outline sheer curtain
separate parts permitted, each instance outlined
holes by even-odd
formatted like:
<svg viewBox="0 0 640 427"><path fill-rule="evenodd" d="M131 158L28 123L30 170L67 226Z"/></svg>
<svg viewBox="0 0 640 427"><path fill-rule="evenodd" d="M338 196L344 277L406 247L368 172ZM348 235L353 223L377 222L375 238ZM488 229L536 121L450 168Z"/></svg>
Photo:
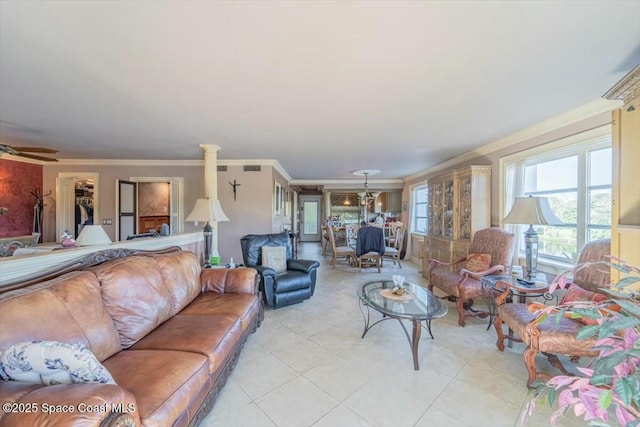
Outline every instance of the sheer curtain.
<svg viewBox="0 0 640 427"><path fill-rule="evenodd" d="M519 163L510 163L505 165L504 181L504 210L500 219L501 223L505 216L509 213L514 203L516 197L522 194L522 174L517 172L521 170ZM506 230L516 235L516 243L514 247L513 259L512 263L516 266L519 262L519 253L522 241L522 233L523 235L522 225L514 224L503 224L502 227ZM509 268L512 266L504 266Z"/></svg>

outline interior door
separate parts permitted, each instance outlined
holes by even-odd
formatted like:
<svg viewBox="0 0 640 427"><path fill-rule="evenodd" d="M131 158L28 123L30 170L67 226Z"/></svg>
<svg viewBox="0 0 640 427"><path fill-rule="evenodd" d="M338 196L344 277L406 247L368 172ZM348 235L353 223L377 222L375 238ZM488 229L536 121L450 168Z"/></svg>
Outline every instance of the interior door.
<svg viewBox="0 0 640 427"><path fill-rule="evenodd" d="M300 196L300 207L301 211L300 220L300 241L307 242L321 242L321 229L320 225L321 219L321 196Z"/></svg>
<svg viewBox="0 0 640 427"><path fill-rule="evenodd" d="M137 234L137 217L136 213L137 195L137 183L131 181L117 180L118 192L118 211L117 215L118 221L118 241L125 241L129 235Z"/></svg>
<svg viewBox="0 0 640 427"><path fill-rule="evenodd" d="M45 241L59 241L60 237L64 231L74 232L75 228L75 185L77 181L92 181L94 186L93 201L93 224L100 224L99 211L99 204L100 200L99 191L99 174L88 172L84 173L78 172L59 172L56 179L56 201L55 205L56 219L56 236L49 235Z"/></svg>

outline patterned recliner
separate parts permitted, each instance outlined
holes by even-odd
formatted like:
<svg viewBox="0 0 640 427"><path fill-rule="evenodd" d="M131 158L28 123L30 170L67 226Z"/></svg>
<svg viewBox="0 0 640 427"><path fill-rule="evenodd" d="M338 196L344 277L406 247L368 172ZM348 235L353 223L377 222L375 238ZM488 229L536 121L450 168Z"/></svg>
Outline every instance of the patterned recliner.
<svg viewBox="0 0 640 427"><path fill-rule="evenodd" d="M465 326L465 316L475 316L486 317L488 313L471 310L472 299L484 297L480 277L490 274L498 274L505 271L510 266L514 250L515 240L515 235L497 227L492 227L476 231L469 249L469 254L476 253L491 254L491 265L488 270L477 272L471 272L463 268L467 258L466 256L452 263L447 263L434 259L430 259L429 281L428 289L432 291L434 287L444 291L448 297L456 301L458 316L458 322L460 326Z"/></svg>
<svg viewBox="0 0 640 427"><path fill-rule="evenodd" d="M527 386L531 386L536 379L549 377L536 371L536 357L540 352L546 355L552 365L556 367L566 375L571 375L564 367L556 355L560 354L569 355L574 360L580 357L595 357L599 352L592 350L597 338L577 339L576 336L585 324L576 320L565 317L550 316L541 322L539 320L541 313L530 312L527 308L527 303L508 303L509 289L496 299L498 316L494 320L494 324L498 337L497 348L504 351L504 339L511 339L521 341L526 345L523 355L524 362L528 372ZM590 242L585 245L580 254L577 264L594 263L578 270L574 276L573 283L591 292L597 292L602 288L610 286L610 268L596 262L605 260L610 253L611 243L609 238ZM507 336L502 329L505 323L512 331L512 337Z"/></svg>

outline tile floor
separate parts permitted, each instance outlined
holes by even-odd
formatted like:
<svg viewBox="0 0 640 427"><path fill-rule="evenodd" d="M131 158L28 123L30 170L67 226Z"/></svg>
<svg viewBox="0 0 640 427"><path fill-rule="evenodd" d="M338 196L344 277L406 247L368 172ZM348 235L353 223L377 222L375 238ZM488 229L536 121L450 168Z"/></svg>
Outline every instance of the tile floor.
<svg viewBox="0 0 640 427"><path fill-rule="evenodd" d="M550 409L540 408L522 423L518 422L520 412L529 397L525 386L526 373L521 356L521 343L500 353L495 347L496 335L493 328L486 330L488 319L469 319L465 328L458 327L454 303L449 303L449 313L445 318L432 321L434 341L426 333L422 334L419 350L420 371L414 371L409 346L401 327L394 320L376 325L362 340L363 320L355 290L363 282L402 273L411 282L426 285L415 264L404 261L402 270L385 261L385 270L380 274L372 267L360 272L343 264L334 269L329 265L330 257L323 258L319 244L302 243L299 258L320 260L315 296L303 303L276 310L266 309L263 325L248 340L236 367L222 391L214 408L201 425L207 427L346 427L369 426L385 427L466 426L490 427L503 426L548 426ZM562 426L579 426L587 424L577 419L564 419ZM540 359L540 367L545 368L545 361Z"/></svg>

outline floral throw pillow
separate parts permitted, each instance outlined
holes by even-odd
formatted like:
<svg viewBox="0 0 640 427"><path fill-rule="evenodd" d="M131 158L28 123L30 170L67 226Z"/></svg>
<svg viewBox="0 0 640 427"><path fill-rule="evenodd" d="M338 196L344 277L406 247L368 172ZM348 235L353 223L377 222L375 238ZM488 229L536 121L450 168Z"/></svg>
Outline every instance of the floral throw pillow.
<svg viewBox="0 0 640 427"><path fill-rule="evenodd" d="M470 253L467 257L465 266L464 268L472 272L479 272L484 271L490 268L491 264L491 254L481 253Z"/></svg>
<svg viewBox="0 0 640 427"><path fill-rule="evenodd" d="M577 285L572 283L567 289L566 293L562 299L561 304L573 302L591 302L598 303L606 300L607 296L599 293L588 291Z"/></svg>
<svg viewBox="0 0 640 427"><path fill-rule="evenodd" d="M28 383L49 385L79 383L93 383L116 384L109 372L96 358L94 354L81 343L71 344L53 341L33 341L19 343L0 351L0 379L10 381L18 381Z"/></svg>
<svg viewBox="0 0 640 427"><path fill-rule="evenodd" d="M264 246L266 247L262 247L262 266L267 267L274 269L277 273L281 273L286 272L287 268L286 249L287 248L283 246L271 247Z"/></svg>

